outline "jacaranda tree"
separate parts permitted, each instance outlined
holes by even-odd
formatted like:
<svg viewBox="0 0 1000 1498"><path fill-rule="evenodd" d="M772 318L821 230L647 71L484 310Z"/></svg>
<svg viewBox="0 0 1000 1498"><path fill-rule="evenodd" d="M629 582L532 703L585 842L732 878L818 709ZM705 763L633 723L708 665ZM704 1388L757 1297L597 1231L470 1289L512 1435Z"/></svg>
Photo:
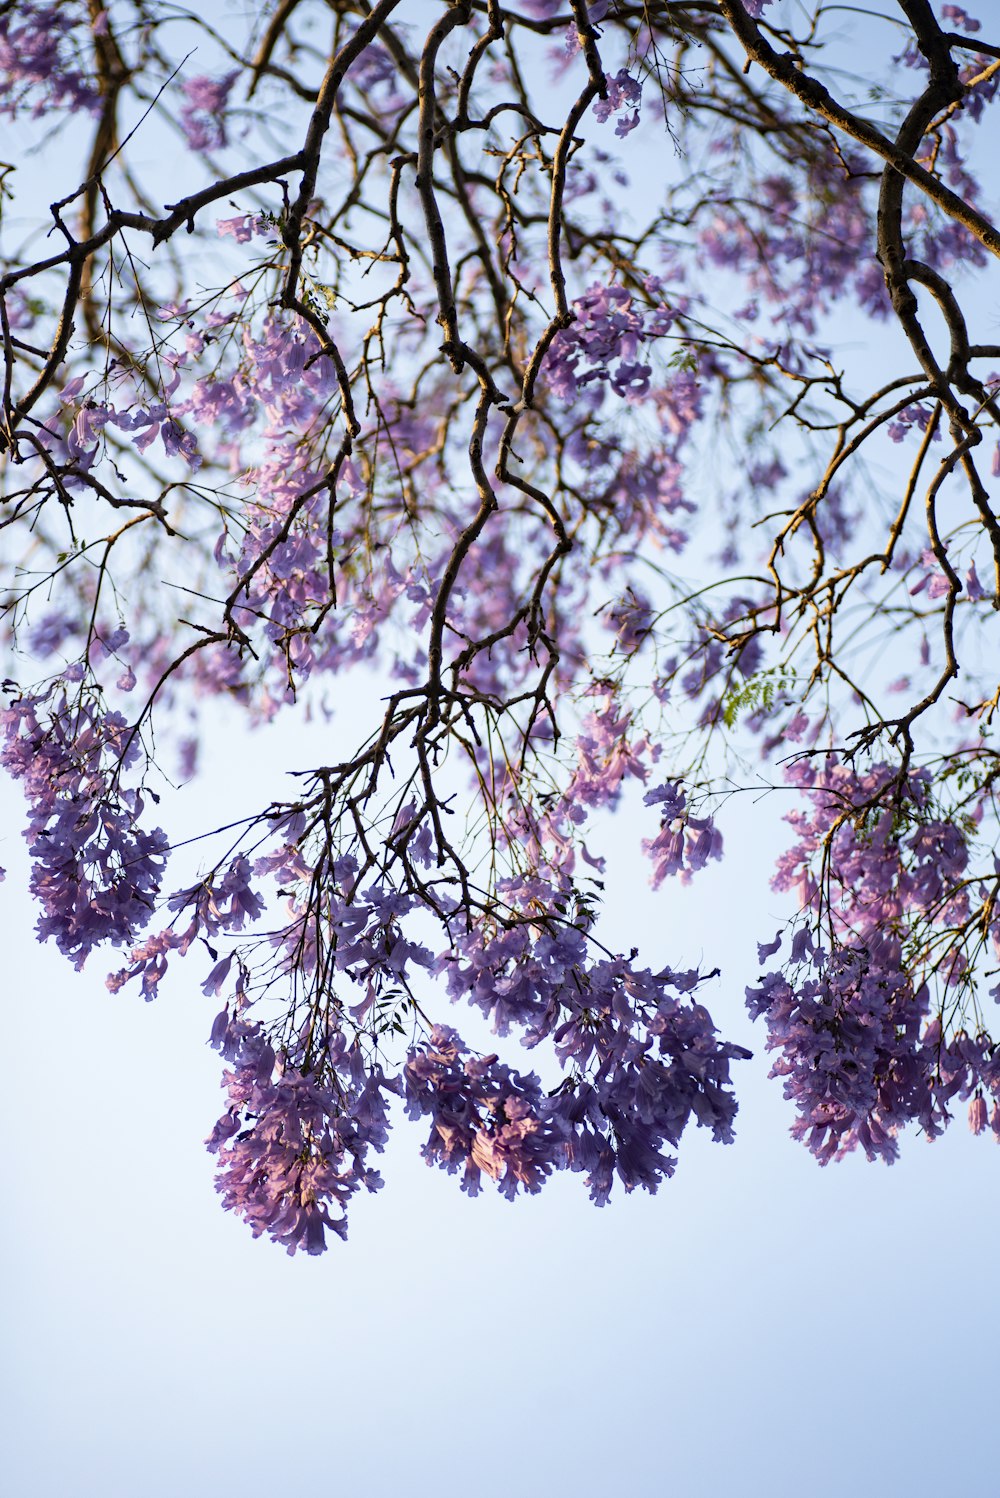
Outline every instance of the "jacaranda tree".
<svg viewBox="0 0 1000 1498"><path fill-rule="evenodd" d="M724 1143L734 1134L730 1064L746 1057L710 1016L714 973L651 968L601 942L602 842L630 779L643 783L646 812L619 830L647 856L654 885L689 879L723 852L726 802L741 785L774 786L755 812L790 824L773 887L794 894L785 928L761 933L761 972L741 975L803 1141L823 1163L856 1148L891 1161L907 1123L937 1136L959 1103L975 1131L1000 1134L1000 1050L988 1033L1000 951L996 627L1000 590L998 301L983 284L1000 251L990 205L1000 48L960 6L913 0L845 6L814 0L220 0L201 14L165 0L17 0L0 6L0 104L12 156L2 170L2 611L6 682L2 762L24 791L38 932L80 968L97 947L114 948L109 986L152 996L174 957L214 1001L227 1101L210 1139L224 1203L291 1250L320 1251L374 1171L394 1109L418 1121L424 1156L478 1192L484 1174L509 1198L569 1167L602 1204L614 1187L656 1189L691 1118ZM214 702L222 697L253 725L296 714L331 715L340 758L258 791L258 814L206 842L198 882L177 889L156 807L165 787L195 775L198 754L235 756ZM464 1004L490 1020L502 1056L462 1041Z"/></svg>

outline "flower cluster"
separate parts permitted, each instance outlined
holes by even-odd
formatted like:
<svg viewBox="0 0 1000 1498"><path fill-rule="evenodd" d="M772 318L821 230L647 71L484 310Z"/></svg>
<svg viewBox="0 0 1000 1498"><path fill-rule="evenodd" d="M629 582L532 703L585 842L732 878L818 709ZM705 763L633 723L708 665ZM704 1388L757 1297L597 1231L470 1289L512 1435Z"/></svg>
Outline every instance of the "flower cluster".
<svg viewBox="0 0 1000 1498"><path fill-rule="evenodd" d="M57 3L39 4L31 0L20 0L16 6L8 6L0 18L0 114L14 117L27 105L34 118L52 109L91 112L96 110L99 102L98 90L89 76L81 55L79 31L87 30L86 8L76 0L61 0Z"/></svg>
<svg viewBox="0 0 1000 1498"><path fill-rule="evenodd" d="M376 1062L368 1065L358 1044L348 1042L342 1031L330 1025L320 1036L313 1027L309 1065L302 1065L301 1045L276 1053L260 1025L243 1017L237 1004L219 1014L213 1028L212 1043L233 1066L224 1078L229 1104L206 1143L219 1159L217 1186L226 1207L243 1217L256 1237L266 1232L292 1254L300 1247L314 1255L324 1251L327 1230L345 1238L347 1205L360 1187L372 1192L382 1186L381 1176L366 1163L370 1149L381 1153L388 1136L387 1094L397 1090Z"/></svg>
<svg viewBox="0 0 1000 1498"><path fill-rule="evenodd" d="M821 904L839 942L860 944L887 966L901 962L908 921L929 917L942 926L961 921L969 914L969 896L963 885L969 856L967 842L954 820L934 815L931 775L925 768L911 773L901 786L892 765L880 763L860 772L831 754L818 761L801 761L791 769L789 779L805 794L810 810L790 812L786 818L798 840L781 856L772 886L777 890L795 890L803 908ZM829 869L821 888L822 865Z"/></svg>
<svg viewBox="0 0 1000 1498"><path fill-rule="evenodd" d="M630 75L627 70L621 69L613 76L609 74L605 75L605 95L594 104L593 113L600 123L604 123L614 114L618 115L615 132L622 139L638 126L642 91L641 83Z"/></svg>
<svg viewBox="0 0 1000 1498"><path fill-rule="evenodd" d="M747 988L747 1004L752 1016L766 1020L769 1049L779 1052L770 1074L784 1079L784 1095L796 1105L797 1117L791 1132L824 1164L861 1147L869 1159L892 1163L898 1155L898 1131L915 1122L930 1139L940 1134L950 1119L949 1103L957 1097L968 1102L971 1131L981 1133L988 1121L984 1092L994 1099L988 1119L993 1136L1000 1140L1000 1052L984 1033L974 1037L961 1029L947 1041L938 1018L928 1022L929 992L926 984L915 987L906 971L878 961L862 946L822 951L804 926L796 932L785 973L768 972L757 987ZM761 949L770 957L778 941Z"/></svg>
<svg viewBox="0 0 1000 1498"><path fill-rule="evenodd" d="M902 786L889 765L876 764L863 773L829 755L823 762L797 764L793 772L812 809L788 814L799 838L779 862L774 888L797 890L803 911L822 911L823 943L806 924L797 929L785 970L768 972L758 986L747 989L748 1008L768 1024L768 1048L781 1052L771 1074L785 1078L785 1092L800 1113L793 1130L824 1163L861 1145L870 1158L895 1159L897 1130L914 1119L932 1137L944 1126L949 1098L985 1084L994 1090L1000 1077L989 1046L973 1054L964 1032L945 1042L938 1021L928 1025L930 988L919 972L929 959L913 947L918 933L930 923L944 929L934 960L947 985L961 981L966 959L947 933L960 927L970 912L965 877L969 854L966 840L954 822L934 815L929 773L913 772ZM762 962L779 950L781 935L760 949Z"/></svg>
<svg viewBox="0 0 1000 1498"><path fill-rule="evenodd" d="M738 204L727 198L713 204L708 220L698 229L699 246L714 266L739 274L741 291L772 305L788 329L815 337L820 315L849 294L873 316L885 316L889 309L882 273L870 250L869 213L863 191L843 191L844 162L833 156L817 166L808 196L790 173L772 173L754 184L753 198ZM850 171L860 171L860 162L852 157L846 164Z"/></svg>
<svg viewBox="0 0 1000 1498"><path fill-rule="evenodd" d="M694 817L688 810L686 795L679 783L668 782L645 793L644 804L660 806L661 829L656 838L642 841L642 849L653 862L654 870L650 883L657 889L665 878L680 873L682 884L687 884L694 873L705 867L709 859L721 859L723 846L722 839L712 817Z"/></svg>
<svg viewBox="0 0 1000 1498"><path fill-rule="evenodd" d="M124 788L120 777L139 758L140 744L121 713L105 710L97 693L86 693L72 700L54 688L48 695L26 694L15 698L0 716L4 740L0 763L22 786L31 811L25 835L33 865L29 885L42 910L37 928L40 941L52 939L79 969L95 946L102 943L125 944L149 922L160 887L168 845L162 829L144 830L140 824L145 804L141 790Z"/></svg>
<svg viewBox="0 0 1000 1498"><path fill-rule="evenodd" d="M195 941L201 939L211 952L210 942L221 933L240 933L262 913L263 903L252 883L249 861L244 855L237 855L225 870L204 878L195 885L172 894L166 904L175 912L174 923L151 936L130 952L130 966L107 978L109 991L118 992L127 982L138 981L144 998L148 1001L157 996L159 985L167 971L170 953L184 956ZM229 973L235 955L231 952L216 964L202 988L206 994L218 993ZM176 922L182 915L188 918L186 925L178 929Z"/></svg>
<svg viewBox="0 0 1000 1498"><path fill-rule="evenodd" d="M546 386L562 401L573 402L594 383L606 383L617 395L638 397L648 393L652 366L638 360L639 351L652 340L671 331L676 313L662 301L651 310L643 306L625 287L595 285L572 304L574 322L555 336L546 358L545 373ZM654 294L659 293L659 283L650 283Z"/></svg>
<svg viewBox="0 0 1000 1498"><path fill-rule="evenodd" d="M934 414L933 409L924 402L917 402L903 409L886 427L887 434L894 443L901 443L913 427L922 432L926 432ZM935 432L932 440L940 440L940 432Z"/></svg>
<svg viewBox="0 0 1000 1498"><path fill-rule="evenodd" d="M121 410L110 402L88 400L76 407L73 403L83 384L83 377L77 377L62 390L61 399L73 418L65 439L66 454L71 464L80 472L88 472L94 467L106 427L110 425L129 435L137 452L144 453L159 437L165 456L183 458L191 469L199 468L201 460L195 439L182 425L166 400L176 387L176 377L164 393L165 400L139 404L139 409Z"/></svg>
<svg viewBox="0 0 1000 1498"><path fill-rule="evenodd" d="M230 93L239 75L236 70L216 79L206 76L200 76L184 81L181 85L185 100L180 112L179 121L190 150L201 152L223 148L228 144L226 126L226 110Z"/></svg>
<svg viewBox="0 0 1000 1498"><path fill-rule="evenodd" d="M652 1192L676 1164L663 1145L676 1147L690 1118L711 1129L716 1141L730 1142L736 1105L729 1086L729 1062L749 1055L742 1048L719 1040L707 1009L687 998L702 980L698 973L640 970L625 956L593 958L588 951L586 905L574 904L574 886L564 877L560 891L538 878L508 881L501 891L511 914L491 936L478 927L461 937L442 961L452 999L465 999L486 1014L501 1037L516 1029L530 1048L550 1039L568 1076L543 1105L535 1078L513 1078L492 1058L469 1069L458 1060L462 1048L450 1052L445 1066L430 1062L420 1074L426 1088L434 1081L459 1093L467 1130L441 1159L448 1168L472 1160L473 1179L478 1180L472 1146L479 1128L490 1134L513 1120L501 1100L512 1087L527 1103L517 1116L531 1137L531 1152L545 1151L550 1167L584 1171L594 1201L604 1204L616 1174L628 1191L639 1185ZM511 1191L520 1178L516 1168L504 1179ZM420 1093L423 1111L432 1111L425 1091ZM554 920L547 912L563 909L567 914Z"/></svg>
<svg viewBox="0 0 1000 1498"><path fill-rule="evenodd" d="M404 922L420 904L414 896L401 893L385 881L359 888L357 859L350 853L337 860L331 869L320 907L310 897L313 871L301 848L287 843L254 863L255 874L270 877L286 897L287 922L270 938L278 953L278 969L293 978L308 979L324 970L347 974L364 996L350 1011L354 1020L360 1024L376 1006L384 990L404 991L409 983L411 965L428 970L434 962L430 950L405 934Z"/></svg>
<svg viewBox="0 0 1000 1498"><path fill-rule="evenodd" d="M426 1042L410 1051L402 1074L408 1116L414 1120L430 1117L430 1135L421 1152L429 1165L437 1164L450 1173L463 1171L462 1189L473 1196L479 1192L482 1173L495 1180L501 1193L511 1201L519 1189L537 1193L553 1169L568 1162L567 1128L545 1096L536 1075L513 1072L493 1055L473 1058L452 1028L438 1025L432 1029Z"/></svg>

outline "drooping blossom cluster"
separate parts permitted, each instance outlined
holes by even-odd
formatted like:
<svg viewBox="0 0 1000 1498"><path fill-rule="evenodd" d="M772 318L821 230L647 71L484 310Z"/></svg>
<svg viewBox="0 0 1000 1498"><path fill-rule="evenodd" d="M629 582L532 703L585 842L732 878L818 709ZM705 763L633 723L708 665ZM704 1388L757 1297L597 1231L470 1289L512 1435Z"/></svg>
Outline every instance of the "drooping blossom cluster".
<svg viewBox="0 0 1000 1498"><path fill-rule="evenodd" d="M969 855L966 837L956 822L935 815L929 770L912 771L901 784L892 764L878 762L862 772L832 755L804 760L789 768L789 779L804 791L808 809L786 814L798 840L780 857L773 885L776 890L795 890L802 908L815 908L823 900L837 942L862 944L873 958L887 967L903 962L907 920L927 914L944 927L961 924L969 913L969 892L963 886Z"/></svg>
<svg viewBox="0 0 1000 1498"><path fill-rule="evenodd" d="M863 773L832 757L797 764L791 774L805 792L811 810L787 814L798 840L780 859L774 888L796 891L803 914L782 971L771 970L746 994L750 1012L767 1023L768 1048L779 1052L771 1074L785 1078L785 1093L800 1113L793 1130L824 1163L861 1145L869 1157L896 1158L898 1130L915 1120L931 1138L945 1125L949 1099L1000 1091L1000 1061L988 1036L945 1035L939 1018L932 1016L931 973L938 972L948 991L961 985L968 967L965 946L970 905L967 837L954 822L934 815L930 774L917 770L901 785L890 764L876 764ZM759 949L762 963L782 947L781 933Z"/></svg>
<svg viewBox="0 0 1000 1498"><path fill-rule="evenodd" d="M496 1057L462 1061L465 1049L451 1029L432 1034L428 1048L412 1052L404 1073L410 1104L433 1116L435 1126L424 1154L450 1170L463 1166L473 1192L484 1169L508 1193L537 1189L552 1167L584 1171L593 1200L605 1203L616 1174L628 1191L640 1186L652 1192L676 1163L663 1146L676 1147L691 1117L723 1143L731 1140L736 1107L730 1088L729 1062L749 1055L741 1047L719 1041L708 1010L687 997L702 981L697 971L652 973L622 956L594 958L588 950L586 910L577 905L577 921L541 922L532 915L552 908L552 891L542 880L513 880L500 891L514 919L490 935L478 928L462 936L443 959L450 996L479 1008L502 1038L515 1028L531 1049L550 1039L568 1078L545 1099L536 1076L512 1074ZM573 905L572 883L564 881L567 917Z"/></svg>
<svg viewBox="0 0 1000 1498"><path fill-rule="evenodd" d="M297 1065L294 1051L276 1054L258 1023L244 1018L236 1005L219 1013L212 1031L212 1043L232 1066L223 1079L229 1103L207 1143L219 1159L217 1186L226 1207L243 1217L256 1237L265 1232L292 1253L301 1248L314 1255L324 1251L327 1230L345 1238L347 1205L361 1186L372 1193L382 1185L381 1177L367 1162L368 1152L383 1150L388 1128L385 1094L398 1090L377 1064L367 1065L358 1043L350 1044L341 1030L311 1031L309 1066Z"/></svg>
<svg viewBox="0 0 1000 1498"><path fill-rule="evenodd" d="M146 802L141 789L122 785L122 774L140 759L140 744L123 714L106 709L98 694L70 695L58 682L45 693L16 694L1 715L4 739L0 763L21 784L30 812L24 835L32 861L30 888L42 911L37 928L40 941L50 939L80 968L94 948L105 943L122 945L149 922L157 902L168 844L162 829L141 827Z"/></svg>
<svg viewBox="0 0 1000 1498"><path fill-rule="evenodd" d="M66 454L77 473L87 473L95 466L108 426L127 434L137 452L143 453L158 439L165 457L183 457L191 468L199 466L200 460L192 433L186 432L165 401L137 402L136 408L121 410L109 401L86 399L80 404L75 403L85 380L78 375L61 392L61 400L72 420L65 437ZM167 397L172 394L178 383L175 376L163 393Z"/></svg>
<svg viewBox="0 0 1000 1498"><path fill-rule="evenodd" d="M666 877L679 873L683 884L690 882L692 874L704 868L709 859L720 859L722 855L722 838L712 817L692 816L688 808L687 795L679 784L669 782L646 793L643 803L660 807L661 830L655 838L643 841L643 850L653 862L654 868L651 880L654 888L658 888Z"/></svg>
<svg viewBox="0 0 1000 1498"><path fill-rule="evenodd" d="M534 1074L524 1076L511 1070L494 1055L472 1056L451 1027L435 1026L424 1044L410 1052L403 1074L408 1116L415 1121L430 1117L430 1135L422 1151L425 1160L450 1172L463 1171L462 1190L478 1195L482 1173L495 1180L502 1195L512 1200L519 1188L529 1193L539 1191L552 1170L568 1158L568 1132Z"/></svg>

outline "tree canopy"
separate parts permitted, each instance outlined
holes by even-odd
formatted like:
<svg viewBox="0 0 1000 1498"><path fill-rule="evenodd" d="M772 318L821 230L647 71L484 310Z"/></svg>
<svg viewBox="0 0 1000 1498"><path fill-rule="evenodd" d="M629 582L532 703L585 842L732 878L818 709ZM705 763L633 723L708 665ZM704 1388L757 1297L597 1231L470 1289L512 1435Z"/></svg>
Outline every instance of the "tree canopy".
<svg viewBox="0 0 1000 1498"><path fill-rule="evenodd" d="M756 813L788 821L788 846L770 876L789 913L740 984L790 1104L792 1129L823 1164L855 1149L891 1162L908 1124L936 1137L960 1103L974 1132L1000 1134L1000 1052L989 1031L999 984L995 610L1000 606L1000 344L985 280L1000 253L988 139L1000 48L960 6L915 0L848 6L817 0L379 0L271 0L190 10L163 0L0 4L0 110L10 126L1 221L3 765L24 790L38 933L80 968L98 946L116 948L108 987L152 997L174 957L221 1007L210 1036L224 1059L225 1108L210 1137L223 1203L288 1248L321 1252L360 1187L372 1190L394 1108L419 1123L426 1161L512 1198L564 1168L581 1173L595 1202L669 1177L687 1123L734 1138L733 1064L748 1058L713 1007L716 970L652 969L642 949L611 951L600 936L608 814L641 784L645 821L624 821L663 898L723 854L727 803L743 789L773 789ZM331 718L340 757L258 789L259 810L236 828L205 828L201 877L177 889L157 803L213 750L221 699L252 727L297 714ZM461 1034L467 1005L492 1025L498 1053Z"/></svg>

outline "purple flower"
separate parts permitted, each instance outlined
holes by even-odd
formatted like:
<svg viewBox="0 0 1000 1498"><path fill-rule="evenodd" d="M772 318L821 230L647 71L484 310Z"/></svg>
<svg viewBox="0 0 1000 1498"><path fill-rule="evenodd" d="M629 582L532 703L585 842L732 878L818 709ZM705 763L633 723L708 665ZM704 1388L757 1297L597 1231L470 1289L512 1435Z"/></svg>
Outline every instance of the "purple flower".
<svg viewBox="0 0 1000 1498"><path fill-rule="evenodd" d="M762 964L777 951L781 945L782 937L780 929L770 943L758 943L758 963Z"/></svg>
<svg viewBox="0 0 1000 1498"><path fill-rule="evenodd" d="M641 102L641 84L624 69L613 75L605 75L606 95L595 102L592 111L599 122L604 123L615 113L631 109L633 113L617 123L616 134L625 135L638 124L638 107Z"/></svg>
<svg viewBox="0 0 1000 1498"><path fill-rule="evenodd" d="M265 235L268 230L267 221L260 215L248 213L226 219L218 220L216 226L219 237L231 236L238 244L248 243L256 235Z"/></svg>
<svg viewBox="0 0 1000 1498"><path fill-rule="evenodd" d="M963 8L953 4L944 4L941 12L942 20L952 26L963 30L968 34L977 33L981 28L981 22L969 16Z"/></svg>
<svg viewBox="0 0 1000 1498"><path fill-rule="evenodd" d="M180 123L190 149L199 152L223 148L228 144L225 113L230 92L239 75L238 69L216 79L203 75L182 82L181 87L186 99L180 111Z"/></svg>
<svg viewBox="0 0 1000 1498"><path fill-rule="evenodd" d="M711 817L701 818L692 816L688 810L686 797L679 783L667 783L645 794L644 801L647 805L659 804L661 808L661 831L655 839L641 841L643 850L655 863L650 883L657 889L665 878L680 873L682 883L688 883L693 873L702 869L710 858L721 859L724 843Z"/></svg>

